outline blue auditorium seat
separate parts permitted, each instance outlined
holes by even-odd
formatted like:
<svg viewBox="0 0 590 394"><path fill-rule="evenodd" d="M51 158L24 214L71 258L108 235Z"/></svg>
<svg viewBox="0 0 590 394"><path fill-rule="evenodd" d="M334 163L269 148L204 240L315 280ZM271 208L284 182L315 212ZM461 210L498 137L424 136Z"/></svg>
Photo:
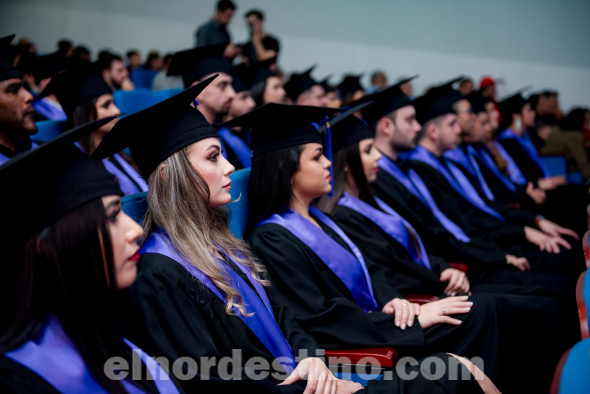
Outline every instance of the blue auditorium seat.
<svg viewBox="0 0 590 394"><path fill-rule="evenodd" d="M157 99L151 89L143 88L139 88L131 91L118 90L114 92L114 100L115 104L120 110L122 115L129 115L149 107L157 103Z"/></svg>
<svg viewBox="0 0 590 394"><path fill-rule="evenodd" d="M66 122L64 121L58 121L46 120L44 121L40 121L36 123L38 130L36 134L32 136L32 139L36 141L46 142L51 140L56 137L61 133Z"/></svg>
<svg viewBox="0 0 590 394"><path fill-rule="evenodd" d="M142 67L140 67L133 70L130 74L130 78L134 85L136 89L151 89L153 81L157 73L158 72Z"/></svg>
<svg viewBox="0 0 590 394"><path fill-rule="evenodd" d="M237 238L242 238L248 222L249 204L249 186L250 168L235 171L230 177L232 181L231 195L233 201L229 206L231 211L230 216L230 229Z"/></svg>
<svg viewBox="0 0 590 394"><path fill-rule="evenodd" d="M141 224L144 216L147 211L148 207L147 202L147 192L144 192L135 194L122 197L122 207L124 212L134 220L138 223Z"/></svg>
<svg viewBox="0 0 590 394"><path fill-rule="evenodd" d="M166 89L160 90L153 92L154 95L157 101L158 102L162 101L171 97L183 91L183 89L181 88L173 88L169 89Z"/></svg>
<svg viewBox="0 0 590 394"><path fill-rule="evenodd" d="M567 165L565 156L561 155L541 155L540 157L542 161L545 165L549 171L549 176L558 176L567 174Z"/></svg>

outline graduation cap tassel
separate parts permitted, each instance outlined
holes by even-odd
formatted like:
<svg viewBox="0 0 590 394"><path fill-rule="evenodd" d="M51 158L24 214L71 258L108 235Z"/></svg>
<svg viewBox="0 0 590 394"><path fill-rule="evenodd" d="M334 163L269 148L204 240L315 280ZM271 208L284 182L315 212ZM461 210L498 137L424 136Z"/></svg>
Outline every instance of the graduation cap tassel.
<svg viewBox="0 0 590 394"><path fill-rule="evenodd" d="M329 168L331 180L330 179L331 189L328 195L329 197L333 197L334 193L334 182L333 163L332 144L331 129L328 117L326 115L326 131L324 135L324 154L326 157L332 164Z"/></svg>
<svg viewBox="0 0 590 394"><path fill-rule="evenodd" d="M319 133L324 135L323 136L324 155L332 164L332 147L331 130L328 116L320 123L314 122L311 124L317 129ZM330 183L332 187L331 190L328 194L328 196L332 197L334 188L334 181L333 166L331 165L329 169L331 179Z"/></svg>

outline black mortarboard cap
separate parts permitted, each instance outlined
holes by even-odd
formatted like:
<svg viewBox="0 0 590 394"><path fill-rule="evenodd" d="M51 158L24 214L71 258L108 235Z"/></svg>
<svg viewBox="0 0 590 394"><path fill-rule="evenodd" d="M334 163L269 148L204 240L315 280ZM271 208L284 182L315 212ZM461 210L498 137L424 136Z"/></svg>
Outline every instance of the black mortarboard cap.
<svg viewBox="0 0 590 394"><path fill-rule="evenodd" d="M455 89L453 87L454 84L466 78L466 77L462 75L436 86L431 88L428 93L436 95L443 95L449 100L451 105L458 101L466 99L465 96Z"/></svg>
<svg viewBox="0 0 590 394"><path fill-rule="evenodd" d="M8 208L2 213L5 224L0 231L0 236L3 241L12 240L24 241L73 210L90 201L106 195L122 195L118 182L99 162L90 158L73 143L115 118L109 117L82 125L62 133L54 139L11 160L0 167L0 176L4 192L0 194L0 205Z"/></svg>
<svg viewBox="0 0 590 394"><path fill-rule="evenodd" d="M0 81L2 81L14 78L22 78L21 73L12 64L12 63L8 57L7 54L10 44L16 35L13 34L5 37L0 38Z"/></svg>
<svg viewBox="0 0 590 394"><path fill-rule="evenodd" d="M181 75L183 79L185 87L189 87L195 82L200 80L204 77L216 73L220 73L231 74L231 66L228 60L223 57L223 52L229 43L221 43L177 52L173 56L168 70L167 75Z"/></svg>
<svg viewBox="0 0 590 394"><path fill-rule="evenodd" d="M305 71L301 73L295 73L291 74L289 81L285 84L284 88L286 92L288 97L294 101L304 92L310 89L314 86L318 84L310 75L313 70L316 66L314 65Z"/></svg>
<svg viewBox="0 0 590 394"><path fill-rule="evenodd" d="M219 75L217 74L161 102L141 111L122 118L104 138L93 154L94 158L101 159L107 157L128 147L144 179L148 179L157 166L173 154L187 146L209 137L219 138L218 133L199 110L189 104Z"/></svg>
<svg viewBox="0 0 590 394"><path fill-rule="evenodd" d="M372 101L369 101L352 108L336 116L330 121L332 140L332 148L333 152L337 152L363 140L369 138L374 138L374 134L369 128L365 121L358 118L353 114L363 108L371 105Z"/></svg>
<svg viewBox="0 0 590 394"><path fill-rule="evenodd" d="M384 116L400 108L407 106L412 105L410 98L403 93L400 88L401 85L418 77L418 74L409 78L404 79L391 86L382 89L374 93L367 95L350 105L353 106L366 102L372 101L373 103L362 110L363 119L370 125L372 125Z"/></svg>
<svg viewBox="0 0 590 394"><path fill-rule="evenodd" d="M416 110L416 118L419 124L423 125L430 120L443 115L455 113L452 103L446 96L444 91L430 91L422 96L415 99L412 103Z"/></svg>
<svg viewBox="0 0 590 394"><path fill-rule="evenodd" d="M329 75L322 80L323 81L318 82L323 88L326 93L331 92L337 92L339 96L340 94L340 93L337 88L329 83L329 79L331 78L332 74L329 74Z"/></svg>
<svg viewBox="0 0 590 394"><path fill-rule="evenodd" d="M37 98L38 100L54 93L69 119L71 119L73 112L75 108L105 94L112 94L112 90L106 83L101 76L96 73L96 68L92 65L86 65L79 68L62 72L53 76L48 84Z"/></svg>
<svg viewBox="0 0 590 394"><path fill-rule="evenodd" d="M252 86L261 81L266 81L270 77L277 76L276 72L270 69L271 65L276 63L276 56L266 60L253 63L249 66L249 71L251 76L251 80L250 82Z"/></svg>
<svg viewBox="0 0 590 394"><path fill-rule="evenodd" d="M231 120L222 125L228 128L239 126L244 127L250 127L252 130L251 145L253 157L269 151L311 143L322 143L322 138L316 127L311 124L335 113L340 109L309 106L289 105L269 103L237 118Z"/></svg>
<svg viewBox="0 0 590 394"><path fill-rule="evenodd" d="M67 65L66 60L63 53L58 51L44 56L37 57L34 62L32 69L34 75L37 80L42 80L64 71L68 69Z"/></svg>
<svg viewBox="0 0 590 394"><path fill-rule="evenodd" d="M230 71L232 76L232 86L235 92L238 93L250 90L250 78L246 64L239 64L241 65L232 66Z"/></svg>
<svg viewBox="0 0 590 394"><path fill-rule="evenodd" d="M365 91L360 83L360 78L362 77L362 73L357 75L346 75L341 82L337 86L337 88L340 92L341 97L345 97L345 96L353 94L357 91Z"/></svg>
<svg viewBox="0 0 590 394"><path fill-rule="evenodd" d="M491 102L491 98L488 97L481 94L481 91L474 91L466 97L471 104L472 109L475 114L482 112L486 112L485 103Z"/></svg>
<svg viewBox="0 0 590 394"><path fill-rule="evenodd" d="M519 113L528 101L522 96L523 91L527 90L530 86L530 85L520 89L514 93L498 102L498 107L503 119L511 119L511 115L514 113Z"/></svg>

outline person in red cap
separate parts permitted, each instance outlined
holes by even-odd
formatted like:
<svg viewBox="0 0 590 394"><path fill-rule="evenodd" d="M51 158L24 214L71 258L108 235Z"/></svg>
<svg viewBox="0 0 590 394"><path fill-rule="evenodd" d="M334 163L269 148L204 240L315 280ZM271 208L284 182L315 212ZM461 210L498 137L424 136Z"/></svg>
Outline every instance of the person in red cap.
<svg viewBox="0 0 590 394"><path fill-rule="evenodd" d="M480 81L480 91L482 96L490 98L494 105L494 106L499 115L500 113L497 103L496 96L496 81L492 77L488 76L483 76ZM501 123L501 114L499 120Z"/></svg>

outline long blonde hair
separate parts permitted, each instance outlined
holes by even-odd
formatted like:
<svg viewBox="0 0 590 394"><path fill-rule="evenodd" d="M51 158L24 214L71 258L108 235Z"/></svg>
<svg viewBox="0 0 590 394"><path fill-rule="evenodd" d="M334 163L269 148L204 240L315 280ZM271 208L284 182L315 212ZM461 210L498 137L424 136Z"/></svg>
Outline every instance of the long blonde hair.
<svg viewBox="0 0 590 394"><path fill-rule="evenodd" d="M264 267L257 263L248 245L234 236L229 229L229 215L227 206L209 207L210 192L206 182L194 168L188 157L190 145L172 155L159 165L150 176L148 180L149 189L147 199L149 208L143 223L145 238L158 227L163 228L167 233L176 251L204 273L222 292L226 298L226 313L233 314L232 309L235 305L243 315L247 315L240 293L230 285L231 279L211 253L228 254L241 264L249 268L254 278L263 285L269 286L270 282L260 279L260 274L265 271Z"/></svg>

